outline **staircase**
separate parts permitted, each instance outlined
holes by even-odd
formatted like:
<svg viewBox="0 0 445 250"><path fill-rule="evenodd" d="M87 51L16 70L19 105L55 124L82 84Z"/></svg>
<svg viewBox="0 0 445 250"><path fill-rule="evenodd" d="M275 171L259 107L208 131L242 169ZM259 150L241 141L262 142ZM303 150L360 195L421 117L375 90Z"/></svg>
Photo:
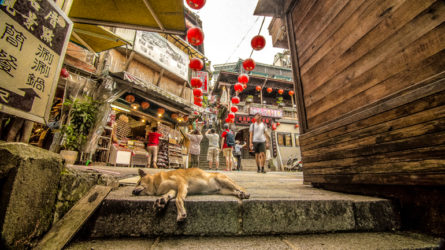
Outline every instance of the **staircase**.
<svg viewBox="0 0 445 250"><path fill-rule="evenodd" d="M201 148L199 160L200 168L205 170L209 169L209 164L207 160L207 156L209 144L209 142L208 138L204 135L202 140L201 143ZM222 153L223 152L220 152L219 157L219 170L221 170L225 169L226 164L225 159ZM213 162L212 168L215 168L215 166Z"/></svg>

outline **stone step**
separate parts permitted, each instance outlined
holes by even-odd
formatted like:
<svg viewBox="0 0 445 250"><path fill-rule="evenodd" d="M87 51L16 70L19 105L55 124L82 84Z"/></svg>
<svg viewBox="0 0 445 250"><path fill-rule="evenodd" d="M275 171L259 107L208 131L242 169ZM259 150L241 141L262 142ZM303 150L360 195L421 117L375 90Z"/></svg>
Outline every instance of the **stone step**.
<svg viewBox="0 0 445 250"><path fill-rule="evenodd" d="M157 214L152 207L157 197L149 196L131 196L132 186L122 187L110 193L97 212L91 219L86 228L86 234L92 237L152 237L162 235L230 236L285 234L320 233L348 231L385 231L398 229L400 224L398 213L390 200L371 197L344 194L317 189L302 184L302 174L294 173L273 172L265 174L259 174L252 172L224 172L232 179L247 190L251 195L250 199L241 201L234 196L212 195L202 195L188 196L185 201L185 206L188 212L186 222L176 223L176 207L173 199L168 205L165 211L161 214Z"/></svg>
<svg viewBox="0 0 445 250"><path fill-rule="evenodd" d="M69 250L77 250L92 249L99 250L104 249L108 250L117 249L121 250L156 249L225 249L229 250L238 249L248 250L275 249L287 249L291 250L299 249L303 250L322 249L326 250L335 249L391 249L395 250L402 249L440 249L440 239L420 234L408 232L365 232L363 233L337 233L306 235L266 236L223 237L176 237L143 238L76 240L65 248Z"/></svg>

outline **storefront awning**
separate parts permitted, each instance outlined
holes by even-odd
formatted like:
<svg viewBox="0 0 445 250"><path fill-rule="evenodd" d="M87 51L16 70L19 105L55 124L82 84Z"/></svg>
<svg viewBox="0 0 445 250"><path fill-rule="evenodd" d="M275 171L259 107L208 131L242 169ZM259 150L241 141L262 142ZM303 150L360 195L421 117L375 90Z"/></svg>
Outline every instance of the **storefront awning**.
<svg viewBox="0 0 445 250"><path fill-rule="evenodd" d="M75 43L86 48L92 52L98 53L107 50L127 44L132 44L119 36L101 26L91 25L86 24L74 23L72 34L70 40Z"/></svg>
<svg viewBox="0 0 445 250"><path fill-rule="evenodd" d="M74 0L72 4L69 16L73 22L123 28L165 33L171 34L184 35L186 30L184 12L183 0L130 0L115 0L111 1L107 0Z"/></svg>
<svg viewBox="0 0 445 250"><path fill-rule="evenodd" d="M198 50L191 45L180 37L175 35L170 35L166 34L164 35L163 35L167 40L174 44L184 52L188 54L190 57L191 58L193 57L198 58L204 60L205 56Z"/></svg>

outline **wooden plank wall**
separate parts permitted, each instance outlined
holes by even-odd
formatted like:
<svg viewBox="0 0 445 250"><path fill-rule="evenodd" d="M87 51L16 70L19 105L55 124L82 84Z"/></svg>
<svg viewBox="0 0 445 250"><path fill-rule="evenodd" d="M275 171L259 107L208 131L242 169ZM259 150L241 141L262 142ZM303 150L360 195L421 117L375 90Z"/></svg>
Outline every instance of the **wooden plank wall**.
<svg viewBox="0 0 445 250"><path fill-rule="evenodd" d="M327 0L323 1L309 0L298 0L287 14L290 45L297 63L297 84L301 84L302 92L298 98L304 105L306 126L300 139L304 165L304 176L306 181L318 183L445 185L445 2L440 0Z"/></svg>

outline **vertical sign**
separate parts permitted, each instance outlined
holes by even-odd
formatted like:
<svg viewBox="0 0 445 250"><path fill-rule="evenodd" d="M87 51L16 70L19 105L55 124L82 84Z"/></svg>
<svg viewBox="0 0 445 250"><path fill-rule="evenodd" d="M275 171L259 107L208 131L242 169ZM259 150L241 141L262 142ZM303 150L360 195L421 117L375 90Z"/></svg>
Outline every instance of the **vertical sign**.
<svg viewBox="0 0 445 250"><path fill-rule="evenodd" d="M0 111L38 122L44 123L48 118L62 63L72 28L72 23L65 14L50 0L4 0L0 5Z"/></svg>
<svg viewBox="0 0 445 250"><path fill-rule="evenodd" d="M202 71L197 71L195 76L200 78L203 84L201 88L203 92L203 93L207 93L208 91L208 72Z"/></svg>

